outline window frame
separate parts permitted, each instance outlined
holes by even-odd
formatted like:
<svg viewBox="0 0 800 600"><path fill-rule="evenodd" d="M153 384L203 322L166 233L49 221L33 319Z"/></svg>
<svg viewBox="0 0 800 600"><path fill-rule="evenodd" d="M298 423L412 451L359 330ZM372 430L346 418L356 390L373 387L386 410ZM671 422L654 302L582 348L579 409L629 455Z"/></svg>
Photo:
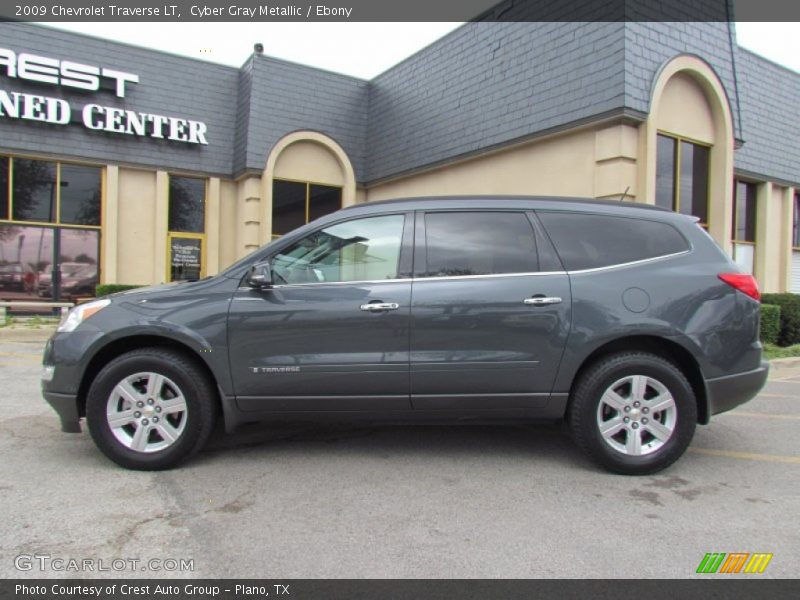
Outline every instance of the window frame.
<svg viewBox="0 0 800 600"><path fill-rule="evenodd" d="M530 210L525 208L454 208L445 207L433 209L416 209L413 269L413 280L428 281L462 279L532 276L559 273L564 271L535 271L466 275L456 275L426 276L427 268L427 245L425 216L429 214L446 213L515 213L526 219L531 231L537 255L536 260L537 268L541 270L542 260L542 245L536 224Z"/></svg>
<svg viewBox="0 0 800 600"><path fill-rule="evenodd" d="M793 251L800 251L800 227L800 191L796 190L795 191L792 198L793 204L792 212L793 216L792 225L792 233L791 246Z"/></svg>
<svg viewBox="0 0 800 600"><path fill-rule="evenodd" d="M734 178L733 200L732 207L732 217L731 243L735 244L756 245L758 213L758 182L738 178ZM753 186L753 195L752 199L754 204L754 209L753 240L740 240L735 237L738 230L737 224L738 222L738 186L740 183L749 186Z"/></svg>
<svg viewBox="0 0 800 600"><path fill-rule="evenodd" d="M274 207L274 185L275 181L282 182L304 184L306 188L305 199L305 221L303 225L309 224L310 208L310 189L312 185L327 187L340 190L340 205L338 210L343 209L344 195L344 185L335 185L318 181L296 179L281 177L272 177L272 191L273 191L271 212L270 217L271 228L270 235L270 240L278 239L288 234L278 234L274 233L273 225Z"/></svg>
<svg viewBox="0 0 800 600"><path fill-rule="evenodd" d="M710 222L711 206L710 188L711 174L711 153L713 150L713 145L687 136L657 129L656 136L662 136L674 140L675 144L674 160L672 178L673 185L672 200L672 212L681 213L680 208L681 192L680 187L681 163L682 155L681 144L684 142L707 149L709 154L708 175L706 182L707 191L706 212ZM709 226L709 222L698 221L698 224L706 230Z"/></svg>
<svg viewBox="0 0 800 600"><path fill-rule="evenodd" d="M60 227L76 229L83 229L102 230L106 209L106 203L107 171L106 166L87 162L56 160L25 155L7 154L1 154L0 159L9 160L7 196L8 200L8 219L0 219L0 223L5 224L45 226L46 227ZM56 167L55 221L24 220L14 219L14 177L15 171L13 162L17 160L28 160L53 163ZM96 225L65 223L61 222L61 165L81 167L96 168L100 170L100 222Z"/></svg>
<svg viewBox="0 0 800 600"><path fill-rule="evenodd" d="M316 286L346 285L392 283L408 282L412 281L412 266L414 247L415 220L413 210L398 210L396 211L380 212L366 215L346 216L305 232L301 235L287 236L289 235L279 236L285 243L281 243L267 254L251 263L250 267L266 262L272 262L277 255L296 243L327 228L354 221L378 217L399 215L404 217L403 229L402 231L397 277L393 279L340 281L330 281L272 284L273 289ZM247 278L248 268L242 274L243 279Z"/></svg>
<svg viewBox="0 0 800 600"><path fill-rule="evenodd" d="M207 246L206 242L207 230L208 214L207 210L208 206L209 178L200 176L187 174L170 172L168 175L170 181L167 182L167 226L165 256L165 273L167 282L180 281L188 281L186 280L174 280L172 277L172 239L174 238L199 240L201 245L201 266L199 279L206 277ZM170 182L173 177L184 179L193 179L203 181L204 185L203 200L203 232L197 232L174 231L169 228L169 213L171 206L171 200L169 191L170 187Z"/></svg>
<svg viewBox="0 0 800 600"><path fill-rule="evenodd" d="M671 223L658 219L614 214L592 211L573 211L548 208L549 209L537 209L537 218L547 213L605 217L643 221L665 225L675 231L685 244L685 249L675 252L619 263L612 263L607 265L574 269L570 269L558 253L558 249L555 242L547 231L547 226L540 220L541 226L553 247L553 251L558 255L558 259L563 265L564 273L571 275L576 274L598 272L649 263L675 257L694 252L695 248L691 240L677 227Z"/></svg>

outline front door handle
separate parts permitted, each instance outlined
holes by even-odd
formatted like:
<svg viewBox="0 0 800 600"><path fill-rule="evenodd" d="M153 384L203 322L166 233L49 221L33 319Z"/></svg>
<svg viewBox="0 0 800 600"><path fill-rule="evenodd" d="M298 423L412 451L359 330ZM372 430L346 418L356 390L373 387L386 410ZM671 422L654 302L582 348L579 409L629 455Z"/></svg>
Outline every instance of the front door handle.
<svg viewBox="0 0 800 600"><path fill-rule="evenodd" d="M363 311L374 312L381 312L395 310L399 309L399 303L391 303L376 302L372 303L362 304L359 309Z"/></svg>
<svg viewBox="0 0 800 600"><path fill-rule="evenodd" d="M538 306L562 303L562 297L553 297L537 296L535 297L527 298L523 300L524 304Z"/></svg>

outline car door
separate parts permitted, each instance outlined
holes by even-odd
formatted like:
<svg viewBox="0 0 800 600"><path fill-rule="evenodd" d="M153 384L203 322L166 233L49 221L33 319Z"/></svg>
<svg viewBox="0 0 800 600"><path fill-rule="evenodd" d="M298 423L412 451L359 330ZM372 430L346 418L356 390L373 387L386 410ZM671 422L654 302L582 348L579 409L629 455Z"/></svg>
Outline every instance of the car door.
<svg viewBox="0 0 800 600"><path fill-rule="evenodd" d="M411 214L399 213L357 218L328 225L283 248L270 258L273 286L268 289L253 289L242 285L234 295L229 315L229 355L237 402L242 410L282 411L303 410L409 410L409 323L411 284L410 273L413 221Z"/></svg>
<svg viewBox="0 0 800 600"><path fill-rule="evenodd" d="M536 230L540 227L534 216L523 211L471 211L431 211L418 213L416 228L415 278L412 293L411 366L411 392L413 408L428 410L541 408L547 403L570 328L570 283L543 237L537 241ZM546 260L540 258L539 246L544 247L548 249Z"/></svg>

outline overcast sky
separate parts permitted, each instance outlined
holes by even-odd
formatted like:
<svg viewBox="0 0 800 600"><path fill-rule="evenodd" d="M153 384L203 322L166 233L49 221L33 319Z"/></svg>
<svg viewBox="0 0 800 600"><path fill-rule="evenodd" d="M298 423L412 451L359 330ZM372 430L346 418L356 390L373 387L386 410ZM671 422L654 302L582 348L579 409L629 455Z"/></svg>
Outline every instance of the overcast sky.
<svg viewBox="0 0 800 600"><path fill-rule="evenodd" d="M366 79L372 78L457 27L457 23L311 23L150 23L145 26L138 23L51 23L47 25L238 67L248 58L256 41L264 44L265 54ZM737 23L737 37L739 44L800 73L800 22L785 23Z"/></svg>

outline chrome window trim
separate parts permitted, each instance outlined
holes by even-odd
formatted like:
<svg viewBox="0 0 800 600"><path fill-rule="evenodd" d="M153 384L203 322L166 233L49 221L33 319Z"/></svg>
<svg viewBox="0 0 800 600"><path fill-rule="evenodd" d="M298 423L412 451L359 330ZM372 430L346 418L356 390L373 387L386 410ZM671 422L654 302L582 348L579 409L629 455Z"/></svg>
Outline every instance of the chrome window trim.
<svg viewBox="0 0 800 600"><path fill-rule="evenodd" d="M550 275L563 275L568 273L565 271L538 271L536 272L508 273L489 274L469 275L447 276L419 277L412 279L416 282L450 280L477 279L502 278L513 277L541 276Z"/></svg>
<svg viewBox="0 0 800 600"><path fill-rule="evenodd" d="M382 280L366 280L339 282L313 282L294 284L280 284L272 286L272 289L303 287L312 287L330 285L349 285L370 284L393 283L415 283L429 281L476 279L503 278L512 277L538 276L547 275L565 275L566 271L557 271L553 272L538 272L516 273L492 274L449 276L405 278Z"/></svg>
<svg viewBox="0 0 800 600"><path fill-rule="evenodd" d="M393 283L406 283L414 281L410 278L399 278L397 279L367 280L347 281L325 282L311 282L291 284L279 284L273 285L271 289L295 288L302 287L335 286L370 284Z"/></svg>
<svg viewBox="0 0 800 600"><path fill-rule="evenodd" d="M585 269L566 271L569 275L589 273L597 272L639 265L666 259L688 254L691 252L691 248L683 251L639 260L625 263L621 263L600 267Z"/></svg>

